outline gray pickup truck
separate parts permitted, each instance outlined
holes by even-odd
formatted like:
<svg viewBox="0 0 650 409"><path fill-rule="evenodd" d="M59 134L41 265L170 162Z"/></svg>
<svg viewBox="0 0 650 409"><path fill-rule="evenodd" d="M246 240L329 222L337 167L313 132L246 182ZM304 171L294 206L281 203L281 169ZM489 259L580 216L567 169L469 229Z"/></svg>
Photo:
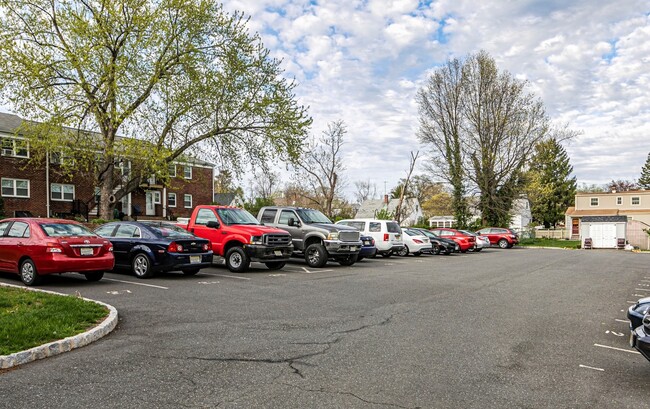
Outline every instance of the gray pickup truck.
<svg viewBox="0 0 650 409"><path fill-rule="evenodd" d="M311 267L323 267L329 259L335 260L342 265L348 266L354 264L357 260L362 244L359 231L347 226L333 224L324 214L317 210L307 208L271 206L261 208L256 219L265 225L279 228L285 230L291 234L295 252L303 254L306 262Z"/></svg>

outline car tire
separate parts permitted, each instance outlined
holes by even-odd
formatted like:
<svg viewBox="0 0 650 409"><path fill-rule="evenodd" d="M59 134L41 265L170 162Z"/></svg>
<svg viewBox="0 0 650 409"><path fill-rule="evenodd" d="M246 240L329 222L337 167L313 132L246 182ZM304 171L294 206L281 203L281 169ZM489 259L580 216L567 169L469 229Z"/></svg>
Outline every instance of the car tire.
<svg viewBox="0 0 650 409"><path fill-rule="evenodd" d="M417 252L412 253L413 255L417 257L422 255L422 252L419 251Z"/></svg>
<svg viewBox="0 0 650 409"><path fill-rule="evenodd" d="M483 248L476 248L475 247L474 252L478 252L482 251Z"/></svg>
<svg viewBox="0 0 650 409"><path fill-rule="evenodd" d="M244 251L242 247L235 246L229 249L226 253L226 265L228 269L232 272L242 272L247 271L250 265L250 260Z"/></svg>
<svg viewBox="0 0 650 409"><path fill-rule="evenodd" d="M409 253L409 251L408 246L405 245L395 254L401 257L404 257L408 255Z"/></svg>
<svg viewBox="0 0 650 409"><path fill-rule="evenodd" d="M143 279L152 277L153 273L152 265L151 261L147 255L143 253L138 253L133 257L131 265L133 272L137 278Z"/></svg>
<svg viewBox="0 0 650 409"><path fill-rule="evenodd" d="M341 257L337 260L341 266L350 266L354 264L358 261L358 255L354 254L353 255L343 256L345 257Z"/></svg>
<svg viewBox="0 0 650 409"><path fill-rule="evenodd" d="M268 262L264 263L269 270L278 270L283 268L286 264L286 262L282 261L283 262L276 261L274 262Z"/></svg>
<svg viewBox="0 0 650 409"><path fill-rule="evenodd" d="M509 246L509 244L507 240L505 239L500 239L498 242L498 246L503 249L508 248Z"/></svg>
<svg viewBox="0 0 650 409"><path fill-rule="evenodd" d="M450 250L446 250L444 254L448 256L452 254L452 251Z"/></svg>
<svg viewBox="0 0 650 409"><path fill-rule="evenodd" d="M200 270L199 268L192 268L190 269L186 269L182 270L182 273L187 276L192 276L197 274Z"/></svg>
<svg viewBox="0 0 650 409"><path fill-rule="evenodd" d="M386 258L390 258L392 254L392 251L387 251L389 252L381 253L382 257Z"/></svg>
<svg viewBox="0 0 650 409"><path fill-rule="evenodd" d="M325 248L322 244L318 243L313 243L306 248L305 253L305 261L310 267L317 268L323 267L327 262L328 256L327 252Z"/></svg>
<svg viewBox="0 0 650 409"><path fill-rule="evenodd" d="M439 255L441 252L440 246L436 245L433 247L433 251L432 251L434 255Z"/></svg>
<svg viewBox="0 0 650 409"><path fill-rule="evenodd" d="M103 277L104 275L104 271L94 271L96 272L92 272L84 273L85 278L86 276L87 281L94 282L100 281Z"/></svg>
<svg viewBox="0 0 650 409"><path fill-rule="evenodd" d="M39 285L42 281L42 276L39 275L36 269L35 265L31 259L25 259L20 265L20 277L22 282L27 286L34 286Z"/></svg>

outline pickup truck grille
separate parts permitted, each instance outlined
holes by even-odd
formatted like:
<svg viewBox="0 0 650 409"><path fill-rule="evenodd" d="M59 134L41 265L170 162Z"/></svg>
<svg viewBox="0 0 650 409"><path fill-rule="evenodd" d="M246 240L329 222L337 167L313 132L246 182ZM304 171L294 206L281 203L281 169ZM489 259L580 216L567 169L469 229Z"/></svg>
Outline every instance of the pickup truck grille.
<svg viewBox="0 0 650 409"><path fill-rule="evenodd" d="M291 244L292 240L290 234L265 234L263 242L269 246L286 246Z"/></svg>
<svg viewBox="0 0 650 409"><path fill-rule="evenodd" d="M343 231L339 232L339 240L342 241L359 241L360 239L360 232L356 231Z"/></svg>

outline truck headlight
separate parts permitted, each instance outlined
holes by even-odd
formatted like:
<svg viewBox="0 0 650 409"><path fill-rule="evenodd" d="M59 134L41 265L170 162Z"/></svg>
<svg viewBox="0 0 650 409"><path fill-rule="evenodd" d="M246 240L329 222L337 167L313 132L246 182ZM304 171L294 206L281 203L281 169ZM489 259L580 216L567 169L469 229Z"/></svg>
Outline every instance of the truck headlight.
<svg viewBox="0 0 650 409"><path fill-rule="evenodd" d="M327 237L328 240L338 240L339 238L339 232L330 232Z"/></svg>
<svg viewBox="0 0 650 409"><path fill-rule="evenodd" d="M263 236L251 236L250 240L250 244L263 244L262 237Z"/></svg>

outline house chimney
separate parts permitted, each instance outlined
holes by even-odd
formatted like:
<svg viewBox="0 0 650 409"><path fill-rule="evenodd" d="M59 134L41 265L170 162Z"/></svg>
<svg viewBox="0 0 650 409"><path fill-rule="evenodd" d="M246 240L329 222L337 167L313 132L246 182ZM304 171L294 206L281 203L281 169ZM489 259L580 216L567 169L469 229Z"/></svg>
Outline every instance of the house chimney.
<svg viewBox="0 0 650 409"><path fill-rule="evenodd" d="M384 204L388 205L389 203L388 195L386 195L388 194L384 195Z"/></svg>

